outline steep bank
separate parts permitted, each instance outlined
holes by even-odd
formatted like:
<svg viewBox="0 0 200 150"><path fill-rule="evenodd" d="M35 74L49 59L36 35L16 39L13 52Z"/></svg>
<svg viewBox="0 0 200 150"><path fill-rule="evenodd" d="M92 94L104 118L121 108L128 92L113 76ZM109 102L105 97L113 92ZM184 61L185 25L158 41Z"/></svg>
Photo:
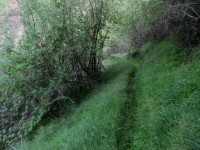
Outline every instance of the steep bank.
<svg viewBox="0 0 200 150"><path fill-rule="evenodd" d="M23 142L18 144L14 149L21 150L37 150L35 149L44 150L102 150L117 149L117 134L119 126L118 125L119 120L121 111L121 106L123 106L126 98L126 88L128 80L128 77L132 69L132 64L124 58L114 58L116 61L110 60L105 63L109 66L105 71L103 77L104 83L89 94L84 102L78 106L74 108L74 111L70 115L68 114L61 119L54 120L50 125L40 128L32 141L27 140Z"/></svg>
<svg viewBox="0 0 200 150"><path fill-rule="evenodd" d="M200 75L200 53L199 48L193 49L184 49L179 45L175 44L170 40L166 39L146 44L140 50L142 58L141 65L136 75L136 101L137 105L136 114L136 119L134 131L132 133L132 149L139 150L196 150L200 149L200 125L199 127L200 119Z"/></svg>
<svg viewBox="0 0 200 150"><path fill-rule="evenodd" d="M119 55L114 56L113 58L105 62L106 68L103 75L103 84L98 87L88 95L84 102L78 106L74 107L74 110L61 118L53 121L50 125L42 127L39 129L33 140L20 143L16 146L16 150L33 150L37 149L44 150L107 150L115 149L124 150L128 149L139 150L196 150L200 149L200 128L199 124L200 104L200 53L199 48L193 49L185 49L168 39L164 39L146 44L140 50L141 61L139 67L137 62L127 60Z"/></svg>

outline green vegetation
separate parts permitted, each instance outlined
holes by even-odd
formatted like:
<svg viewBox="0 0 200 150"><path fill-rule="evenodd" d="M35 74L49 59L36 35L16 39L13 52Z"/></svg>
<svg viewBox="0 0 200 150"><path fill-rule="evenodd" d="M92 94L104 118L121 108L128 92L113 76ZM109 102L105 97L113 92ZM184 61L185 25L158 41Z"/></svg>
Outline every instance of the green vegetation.
<svg viewBox="0 0 200 150"><path fill-rule="evenodd" d="M200 79L198 76L199 72L199 62L200 54L198 48L191 53L184 49L179 45L175 44L168 39L152 42L145 45L140 49L141 54L144 58L141 61L140 67L136 61L127 61L120 55L116 55L111 59L105 61L106 69L103 75L104 83L91 92L83 103L75 107L71 113L68 113L60 119L56 119L49 125L40 128L34 136L33 140L20 143L15 147L17 150L54 149L64 149L69 150L78 149L97 150L122 149L162 150L166 149L169 150L176 149L185 150L192 149L196 150L199 149L200 140L199 131L200 133L199 120L199 109L200 105L199 101ZM138 69L135 79L134 76L136 66Z"/></svg>
<svg viewBox="0 0 200 150"><path fill-rule="evenodd" d="M199 0L78 0L18 0L18 4L23 26L23 34L18 37L13 36L12 28L12 21L6 20L1 29L3 38L0 43L0 149L23 150L121 150L131 149L136 150L200 150L200 144L200 99L200 47L200 5ZM12 11L8 11L8 16L15 17L14 7ZM4 6L4 1L0 0L0 14Z"/></svg>
<svg viewBox="0 0 200 150"><path fill-rule="evenodd" d="M134 123L136 118L135 113L136 106L135 95L135 89L132 87L135 86L135 79L136 67L129 75L128 83L126 88L126 92L127 96L123 106L121 106L121 113L119 125L119 130L117 136L117 149L120 150L130 149L131 147L132 136L132 132L134 128L135 124ZM137 64L136 62L133 64Z"/></svg>
<svg viewBox="0 0 200 150"><path fill-rule="evenodd" d="M72 101L78 103L82 101L81 97L82 93L86 92L95 87L100 81L102 66L102 60L103 56L102 51L106 37L107 24L110 19L109 10L110 2L101 0L79 0L67 1L63 0L59 1L52 0L48 1L44 0L21 0L19 4L24 29L24 33L16 50L13 42L9 46L3 47L4 58L8 60L0 69L2 75L0 79L0 107L1 111L0 116L0 149L2 149L10 144L19 140L30 132L46 113L50 111L56 113L60 112L60 107L65 103ZM12 37L6 37L7 40Z"/></svg>
<svg viewBox="0 0 200 150"><path fill-rule="evenodd" d="M193 49L190 53L179 45L165 39L147 44L141 48L142 53L145 53L145 57L142 61L137 74L136 81L136 99L137 105L136 114L137 118L135 123L135 128L132 134L133 138L132 143L132 149L153 150L195 150L200 149L200 128L199 124L200 104L200 75L199 77L200 69L200 56L199 49Z"/></svg>
<svg viewBox="0 0 200 150"><path fill-rule="evenodd" d="M125 88L127 87L128 76L132 69L132 64L126 60L121 58L115 58L120 62L112 61L112 66L107 68L104 74L104 83L91 92L88 96L83 103L76 107L72 112L67 114L61 119L57 119L51 124L47 126L40 128L32 141L27 141L19 144L15 149L20 150L37 150L35 149L44 150L103 150L116 149L117 144L116 141L116 137L118 129L118 123L120 116L120 111L123 104L126 98ZM116 76L110 80L109 78L110 76ZM110 71L113 66L115 70Z"/></svg>
<svg viewBox="0 0 200 150"><path fill-rule="evenodd" d="M5 0L0 0L0 13L4 13L3 12L5 8L6 3Z"/></svg>

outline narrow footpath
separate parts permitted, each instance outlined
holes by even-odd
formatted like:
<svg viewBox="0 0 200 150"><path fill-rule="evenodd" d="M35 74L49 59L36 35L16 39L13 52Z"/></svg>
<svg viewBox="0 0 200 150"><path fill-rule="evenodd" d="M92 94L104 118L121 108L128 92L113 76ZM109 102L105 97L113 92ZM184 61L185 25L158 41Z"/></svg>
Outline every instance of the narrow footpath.
<svg viewBox="0 0 200 150"><path fill-rule="evenodd" d="M134 101L135 99L135 92L134 88L135 80L136 69L134 69L129 75L128 81L126 89L126 99L124 103L124 105L121 110L121 115L119 123L119 130L117 136L117 149L120 150L126 150L131 148L131 143L133 139L132 135L134 128L134 123L136 119L135 114L136 102Z"/></svg>

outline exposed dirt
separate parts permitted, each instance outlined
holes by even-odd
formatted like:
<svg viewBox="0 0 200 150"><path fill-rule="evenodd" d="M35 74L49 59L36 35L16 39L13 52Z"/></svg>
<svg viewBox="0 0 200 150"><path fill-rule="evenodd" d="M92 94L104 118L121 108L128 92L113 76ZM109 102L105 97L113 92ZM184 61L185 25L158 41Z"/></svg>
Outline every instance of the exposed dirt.
<svg viewBox="0 0 200 150"><path fill-rule="evenodd" d="M0 13L0 48L0 50L2 46L5 41L12 43L16 46L18 42L21 37L23 31L23 27L21 21L20 12L16 1L14 0L6 0L4 4L1 4L1 5L5 6L1 8L3 9Z"/></svg>

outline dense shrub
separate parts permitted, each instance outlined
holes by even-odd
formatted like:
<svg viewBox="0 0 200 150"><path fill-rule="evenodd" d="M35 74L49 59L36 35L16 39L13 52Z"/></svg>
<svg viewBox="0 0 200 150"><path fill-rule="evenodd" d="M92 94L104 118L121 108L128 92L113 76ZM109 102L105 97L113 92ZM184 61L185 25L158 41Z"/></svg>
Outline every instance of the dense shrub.
<svg viewBox="0 0 200 150"><path fill-rule="evenodd" d="M132 26L133 32L133 43L135 47L140 47L145 43L149 41L161 38L171 34L173 38L179 42L180 42L186 46L194 46L199 44L200 26L200 4L198 0L187 1L187 0L183 1L179 0L170 0L156 1L152 0L147 2L143 0L140 4L140 10L136 9L133 13L133 23L132 21L133 27Z"/></svg>
<svg viewBox="0 0 200 150"><path fill-rule="evenodd" d="M61 0L60 1L52 0L48 1L44 0L39 1L35 0L22 0L19 1L24 29L25 31L17 50L9 53L3 52L2 56L4 57L0 71L2 75L0 79L0 127L0 149L25 136L40 120L43 115L51 108L60 101L64 101L73 99L73 95L78 92L89 89L95 85L99 80L102 66L102 50L106 36L104 30L106 27L106 21L109 17L108 1L104 0L75 0L71 1Z"/></svg>

